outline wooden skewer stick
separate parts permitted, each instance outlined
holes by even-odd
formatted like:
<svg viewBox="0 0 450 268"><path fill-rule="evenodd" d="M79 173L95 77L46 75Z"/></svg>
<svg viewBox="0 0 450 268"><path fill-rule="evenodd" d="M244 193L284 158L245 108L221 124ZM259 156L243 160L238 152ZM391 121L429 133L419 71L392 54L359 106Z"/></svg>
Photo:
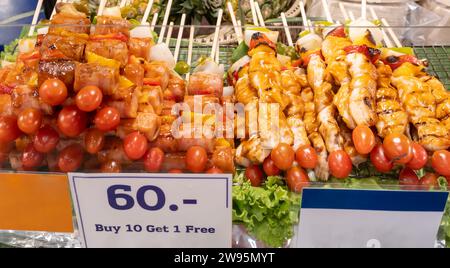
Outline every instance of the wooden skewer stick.
<svg viewBox="0 0 450 268"><path fill-rule="evenodd" d="M341 12L343 16L345 21L349 20L349 17L346 11L343 3L341 2L339 2L339 7Z"/></svg>
<svg viewBox="0 0 450 268"><path fill-rule="evenodd" d="M236 34L238 42L239 43L241 43L243 39L240 29L237 23L233 8L231 2L227 2L227 8L231 18L233 26L234 26L234 30Z"/></svg>
<svg viewBox="0 0 450 268"><path fill-rule="evenodd" d="M308 22L307 15L306 17L306 12L305 8L304 3L303 1L300 1L300 8L302 20L304 26L304 30L310 30L311 32L310 26Z"/></svg>
<svg viewBox="0 0 450 268"><path fill-rule="evenodd" d="M351 21L355 21L355 17L352 11L350 11L348 12L349 16L349 17Z"/></svg>
<svg viewBox="0 0 450 268"><path fill-rule="evenodd" d="M218 65L220 62L220 44L217 45L217 46L215 58L215 61Z"/></svg>
<svg viewBox="0 0 450 268"><path fill-rule="evenodd" d="M367 20L367 0L362 0L361 7L361 17L363 20Z"/></svg>
<svg viewBox="0 0 450 268"><path fill-rule="evenodd" d="M256 0L254 3L255 5L255 9L257 16L258 17L260 26L265 27L265 24L259 4Z"/></svg>
<svg viewBox="0 0 450 268"><path fill-rule="evenodd" d="M141 25L147 22L148 19L151 12L153 6L154 0L150 0L149 3L148 3L142 19L141 21Z"/></svg>
<svg viewBox="0 0 450 268"><path fill-rule="evenodd" d="M212 59L216 58L215 57L215 55L219 40L219 36L221 23L223 14L223 9L219 9L217 21L216 26L215 33L212 46L213 45L210 57Z"/></svg>
<svg viewBox="0 0 450 268"><path fill-rule="evenodd" d="M244 39L244 33L243 33L241 20L237 20L237 24L239 29L242 40Z"/></svg>
<svg viewBox="0 0 450 268"><path fill-rule="evenodd" d="M119 7L121 8L125 7L125 6L128 2L128 0L121 0Z"/></svg>
<svg viewBox="0 0 450 268"><path fill-rule="evenodd" d="M172 0L168 0L168 2L164 17L162 25L161 30L159 37L158 43L162 43L164 38L164 36L168 21L170 13L172 2Z"/></svg>
<svg viewBox="0 0 450 268"><path fill-rule="evenodd" d="M34 14L31 25L28 35L29 36L33 36L36 26L41 10L43 2L43 0L38 0L38 1Z"/></svg>
<svg viewBox="0 0 450 268"><path fill-rule="evenodd" d="M313 25L311 20L308 20L308 24L310 28L311 33L315 33L315 30L314 25Z"/></svg>
<svg viewBox="0 0 450 268"><path fill-rule="evenodd" d="M165 42L168 47L169 47L172 34L174 25L174 22L170 22L168 29L167 37L166 38L166 42Z"/></svg>
<svg viewBox="0 0 450 268"><path fill-rule="evenodd" d="M282 22L283 24L283 28L284 28L288 43L289 46L293 46L293 42L289 29L286 17L284 12L282 12L281 15Z"/></svg>
<svg viewBox="0 0 450 268"><path fill-rule="evenodd" d="M382 25L386 26L387 28L387 30L394 42L397 47L402 47L402 44L395 33L394 32L388 23L384 18L381 18Z"/></svg>
<svg viewBox="0 0 450 268"><path fill-rule="evenodd" d="M333 23L333 20L329 9L327 0L322 0L322 4L324 9L327 21Z"/></svg>
<svg viewBox="0 0 450 268"><path fill-rule="evenodd" d="M157 22L158 18L158 13L155 13L153 16L153 18L151 24L150 30L153 32Z"/></svg>
<svg viewBox="0 0 450 268"><path fill-rule="evenodd" d="M386 47L391 48L393 47L393 45L390 39L383 28L381 28L381 30ZM372 15L373 19L377 20L379 19L375 11L372 7L369 7L370 13L371 11L371 17Z"/></svg>
<svg viewBox="0 0 450 268"><path fill-rule="evenodd" d="M187 63L190 67L191 66L192 60L193 42L194 38L195 26L193 25L191 25L190 30L189 41L188 46ZM186 75L186 81L189 81L190 72L189 71Z"/></svg>
<svg viewBox="0 0 450 268"><path fill-rule="evenodd" d="M251 11L253 22L253 23L255 26L259 26L259 25L256 13L254 1L252 0L248 0L250 1Z"/></svg>
<svg viewBox="0 0 450 268"><path fill-rule="evenodd" d="M101 0L97 14L97 16L99 16L103 15L104 10L107 3L107 0Z"/></svg>
<svg viewBox="0 0 450 268"><path fill-rule="evenodd" d="M179 31L178 33L176 45L174 55L175 62L179 61L178 60L179 53L182 39L182 37L184 29L186 17L186 14L182 14L181 20L180 23Z"/></svg>

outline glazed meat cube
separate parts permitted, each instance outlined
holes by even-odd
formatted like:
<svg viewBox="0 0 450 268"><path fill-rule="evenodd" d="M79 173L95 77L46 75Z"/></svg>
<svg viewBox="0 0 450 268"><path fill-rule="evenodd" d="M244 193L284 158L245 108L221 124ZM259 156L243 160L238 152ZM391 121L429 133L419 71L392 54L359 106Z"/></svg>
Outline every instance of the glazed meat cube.
<svg viewBox="0 0 450 268"><path fill-rule="evenodd" d="M89 34L90 28L90 20L86 17L77 16L60 13L54 15L51 22L51 24L49 27L49 34L58 34L62 32L62 31L66 31L74 33L78 33Z"/></svg>
<svg viewBox="0 0 450 268"><path fill-rule="evenodd" d="M223 94L223 78L216 74L202 73L194 73L190 78L187 90L189 95L214 95L220 98Z"/></svg>
<svg viewBox="0 0 450 268"><path fill-rule="evenodd" d="M129 31L131 24L125 19L106 16L98 16L97 19L97 25L95 26L94 35L107 35L121 33L128 37L131 35Z"/></svg>
<svg viewBox="0 0 450 268"><path fill-rule="evenodd" d="M126 78L133 82L136 86L141 87L142 87L143 83L144 75L144 69L141 64L135 63L130 63L126 65L124 69L124 74Z"/></svg>
<svg viewBox="0 0 450 268"><path fill-rule="evenodd" d="M163 91L167 88L169 82L170 76L170 71L166 64L163 62L154 61L149 63L144 64L145 74L144 83L148 85L156 85L160 86Z"/></svg>
<svg viewBox="0 0 450 268"><path fill-rule="evenodd" d="M177 74L173 72L171 72L168 85L166 89L164 91L164 99L169 100L175 100L173 101L178 102L182 101L185 95L185 87L186 87L184 79L183 79Z"/></svg>
<svg viewBox="0 0 450 268"><path fill-rule="evenodd" d="M119 72L117 69L109 67L86 63L79 63L76 65L75 74L74 91L77 92L81 89L86 86L95 86L99 87L102 91L104 95L113 95L116 90L118 86L119 80Z"/></svg>
<svg viewBox="0 0 450 268"><path fill-rule="evenodd" d="M79 38L75 36L65 36L53 35L49 34L44 37L41 47L40 46L41 60L43 61L66 60L81 61L83 60L85 45L86 47L87 39Z"/></svg>
<svg viewBox="0 0 450 268"><path fill-rule="evenodd" d="M150 55L150 48L151 48L153 44L153 40L150 38L130 38L128 43L130 55L132 55L136 57L142 58L148 61L149 61Z"/></svg>
<svg viewBox="0 0 450 268"><path fill-rule="evenodd" d="M163 99L161 87L157 86L144 86L140 89L139 100L139 111L142 112L153 112L157 114L157 115L161 115L162 110L163 108L162 103Z"/></svg>
<svg viewBox="0 0 450 268"><path fill-rule="evenodd" d="M122 67L126 65L128 61L128 49L126 43L119 40L109 39L102 39L104 40L88 41L86 48L86 52L91 52L98 55L109 59L113 59L121 63Z"/></svg>
<svg viewBox="0 0 450 268"><path fill-rule="evenodd" d="M50 78L57 78L64 82L66 86L69 90L72 89L73 84L74 80L75 70L75 63L72 61L59 60L57 61L52 61L48 62L42 61L39 64L39 79L38 83L39 87L46 80Z"/></svg>

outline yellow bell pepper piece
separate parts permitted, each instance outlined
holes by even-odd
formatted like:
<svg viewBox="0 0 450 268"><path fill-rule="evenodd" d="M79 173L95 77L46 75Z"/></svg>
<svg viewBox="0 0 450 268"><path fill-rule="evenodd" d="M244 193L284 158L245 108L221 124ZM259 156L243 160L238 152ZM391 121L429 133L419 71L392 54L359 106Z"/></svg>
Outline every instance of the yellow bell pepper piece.
<svg viewBox="0 0 450 268"><path fill-rule="evenodd" d="M86 59L88 63L95 63L102 66L114 68L119 69L120 67L120 62L119 62L115 60L106 58L91 52L86 52Z"/></svg>

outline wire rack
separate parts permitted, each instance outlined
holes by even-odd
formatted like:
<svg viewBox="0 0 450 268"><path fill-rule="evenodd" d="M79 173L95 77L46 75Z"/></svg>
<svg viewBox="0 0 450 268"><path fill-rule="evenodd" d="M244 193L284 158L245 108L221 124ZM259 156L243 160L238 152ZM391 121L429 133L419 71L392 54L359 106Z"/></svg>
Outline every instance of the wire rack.
<svg viewBox="0 0 450 268"><path fill-rule="evenodd" d="M450 46L423 46L421 47L414 47L414 51L418 58L423 58L428 59L429 63L428 72L433 75L439 78L442 83L446 86L447 90L450 90Z"/></svg>

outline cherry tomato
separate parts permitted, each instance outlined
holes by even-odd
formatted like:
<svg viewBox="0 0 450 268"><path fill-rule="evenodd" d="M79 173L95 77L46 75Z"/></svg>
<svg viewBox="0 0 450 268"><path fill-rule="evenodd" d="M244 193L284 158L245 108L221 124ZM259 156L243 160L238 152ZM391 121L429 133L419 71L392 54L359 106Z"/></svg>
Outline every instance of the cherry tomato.
<svg viewBox="0 0 450 268"><path fill-rule="evenodd" d="M58 132L50 126L49 125L45 125L45 126L38 130L37 134L34 136L33 141L33 145L36 150L37 151L43 153L48 153L55 149L58 143L60 138Z"/></svg>
<svg viewBox="0 0 450 268"><path fill-rule="evenodd" d="M287 144L283 143L279 143L272 151L271 154L271 158L274 162L274 163L278 168L282 170L286 170L290 168L292 165L294 161L295 157L295 153L291 146Z"/></svg>
<svg viewBox="0 0 450 268"><path fill-rule="evenodd" d="M55 78L51 78L49 79L48 79L40 86L39 91L39 95L41 99L43 102L52 106L56 106L61 104L66 100L68 93L66 85L59 79Z"/></svg>
<svg viewBox="0 0 450 268"><path fill-rule="evenodd" d="M187 151L185 160L186 162L186 168L190 171L194 173L200 173L204 171L206 167L207 161L208 160L206 151L203 147L199 146L192 146Z"/></svg>
<svg viewBox="0 0 450 268"><path fill-rule="evenodd" d="M439 186L438 179L438 175L434 173L426 173L420 180L420 184L422 187L423 188L428 190L429 189L437 189Z"/></svg>
<svg viewBox="0 0 450 268"><path fill-rule="evenodd" d="M385 154L389 159L396 163L405 164L409 162L413 158L412 152L412 148L410 139L406 136L402 134L394 133L390 134L384 139L383 146Z"/></svg>
<svg viewBox="0 0 450 268"><path fill-rule="evenodd" d="M170 169L168 172L168 173L173 174L182 174L183 172L183 170L179 169Z"/></svg>
<svg viewBox="0 0 450 268"><path fill-rule="evenodd" d="M223 174L223 171L220 169L216 167L213 167L209 169L205 172L208 174Z"/></svg>
<svg viewBox="0 0 450 268"><path fill-rule="evenodd" d="M102 131L110 131L115 129L120 123L120 113L116 108L112 107L106 107L97 112L97 113L95 117L94 122L97 128Z"/></svg>
<svg viewBox="0 0 450 268"><path fill-rule="evenodd" d="M40 128L42 121L42 114L40 110L33 108L28 108L21 111L18 116L17 122L19 129L23 132L27 134L32 134L36 132Z"/></svg>
<svg viewBox="0 0 450 268"><path fill-rule="evenodd" d="M94 86L87 86L83 88L77 93L75 100L77 107L81 110L86 112L90 112L93 111L99 107L102 102L103 96L102 92L98 87Z"/></svg>
<svg viewBox="0 0 450 268"><path fill-rule="evenodd" d="M414 170L418 170L422 168L426 165L428 158L428 156L426 151L423 146L413 141L412 146L412 154L413 156L411 160L405 165L408 167Z"/></svg>
<svg viewBox="0 0 450 268"><path fill-rule="evenodd" d="M350 173L352 170L352 164L351 160L349 156L345 151L341 150L338 150L331 153L330 154L328 159L328 163L331 174L335 177L341 179L348 177Z"/></svg>
<svg viewBox="0 0 450 268"><path fill-rule="evenodd" d="M264 160L263 165L263 169L266 175L269 176L275 176L279 175L281 171L274 163L274 161L270 158L272 157L268 157Z"/></svg>
<svg viewBox="0 0 450 268"><path fill-rule="evenodd" d="M379 144L374 147L374 148L370 154L370 159L372 163L377 170L377 171L385 173L390 171L392 170L394 165L393 162L386 157L383 146Z"/></svg>
<svg viewBox="0 0 450 268"><path fill-rule="evenodd" d="M435 151L432 156L432 166L435 171L441 175L446 176L450 176L450 152L446 150L438 150L440 151Z"/></svg>
<svg viewBox="0 0 450 268"><path fill-rule="evenodd" d="M39 152L34 148L32 144L29 144L23 152L22 157L22 164L24 168L33 168L41 166L43 162L44 158L44 154L43 154Z"/></svg>
<svg viewBox="0 0 450 268"><path fill-rule="evenodd" d="M78 144L71 144L62 150L59 154L57 158L57 161L59 169L63 172L71 172L75 171L80 168L83 158L83 148Z"/></svg>
<svg viewBox="0 0 450 268"><path fill-rule="evenodd" d="M17 139L21 134L21 132L18 126L17 122L17 118L13 116L0 116L0 142L7 143L11 142Z"/></svg>
<svg viewBox="0 0 450 268"><path fill-rule="evenodd" d="M302 191L303 187L308 186L310 181L309 178L306 173L301 167L293 166L287 172L286 177L286 181L288 186L290 190L294 192L299 193Z"/></svg>
<svg viewBox="0 0 450 268"><path fill-rule="evenodd" d="M89 154L95 154L102 150L105 143L105 136L103 132L95 128L92 128L87 131L84 139L85 149Z"/></svg>
<svg viewBox="0 0 450 268"><path fill-rule="evenodd" d="M160 172L165 158L165 154L164 153L161 149L157 147L153 147L145 154L144 159L144 167L147 172L155 173Z"/></svg>
<svg viewBox="0 0 450 268"><path fill-rule="evenodd" d="M364 155L370 153L376 144L375 136L370 128L364 125L360 125L355 128L352 133L352 137L355 148L357 152Z"/></svg>
<svg viewBox="0 0 450 268"><path fill-rule="evenodd" d="M62 109L59 114L57 120L57 125L60 131L65 135L73 138L78 136L86 129L87 121L87 116L85 112L83 112L73 105L67 106Z"/></svg>
<svg viewBox="0 0 450 268"><path fill-rule="evenodd" d="M147 151L148 147L148 143L147 138L143 135L136 131L131 133L126 136L123 142L123 144L124 150L128 158L132 160L136 160L140 159L144 156Z"/></svg>
<svg viewBox="0 0 450 268"><path fill-rule="evenodd" d="M296 160L300 166L300 167L305 168L313 169L317 166L318 162L318 157L317 153L314 148L309 145L303 145L305 146L301 146L297 149L296 156Z"/></svg>
<svg viewBox="0 0 450 268"><path fill-rule="evenodd" d="M408 189L410 190L419 189L419 179L415 172L411 169L407 167L406 167L400 172L399 177L399 185L400 183L402 189Z"/></svg>
<svg viewBox="0 0 450 268"><path fill-rule="evenodd" d="M261 186L261 185L263 181L263 173L259 167L258 165L252 165L248 167L247 167L245 172L245 176L250 182L252 186L256 187Z"/></svg>
<svg viewBox="0 0 450 268"><path fill-rule="evenodd" d="M121 164L118 162L114 160L110 160L102 164L100 169L102 173L120 173L122 170Z"/></svg>

